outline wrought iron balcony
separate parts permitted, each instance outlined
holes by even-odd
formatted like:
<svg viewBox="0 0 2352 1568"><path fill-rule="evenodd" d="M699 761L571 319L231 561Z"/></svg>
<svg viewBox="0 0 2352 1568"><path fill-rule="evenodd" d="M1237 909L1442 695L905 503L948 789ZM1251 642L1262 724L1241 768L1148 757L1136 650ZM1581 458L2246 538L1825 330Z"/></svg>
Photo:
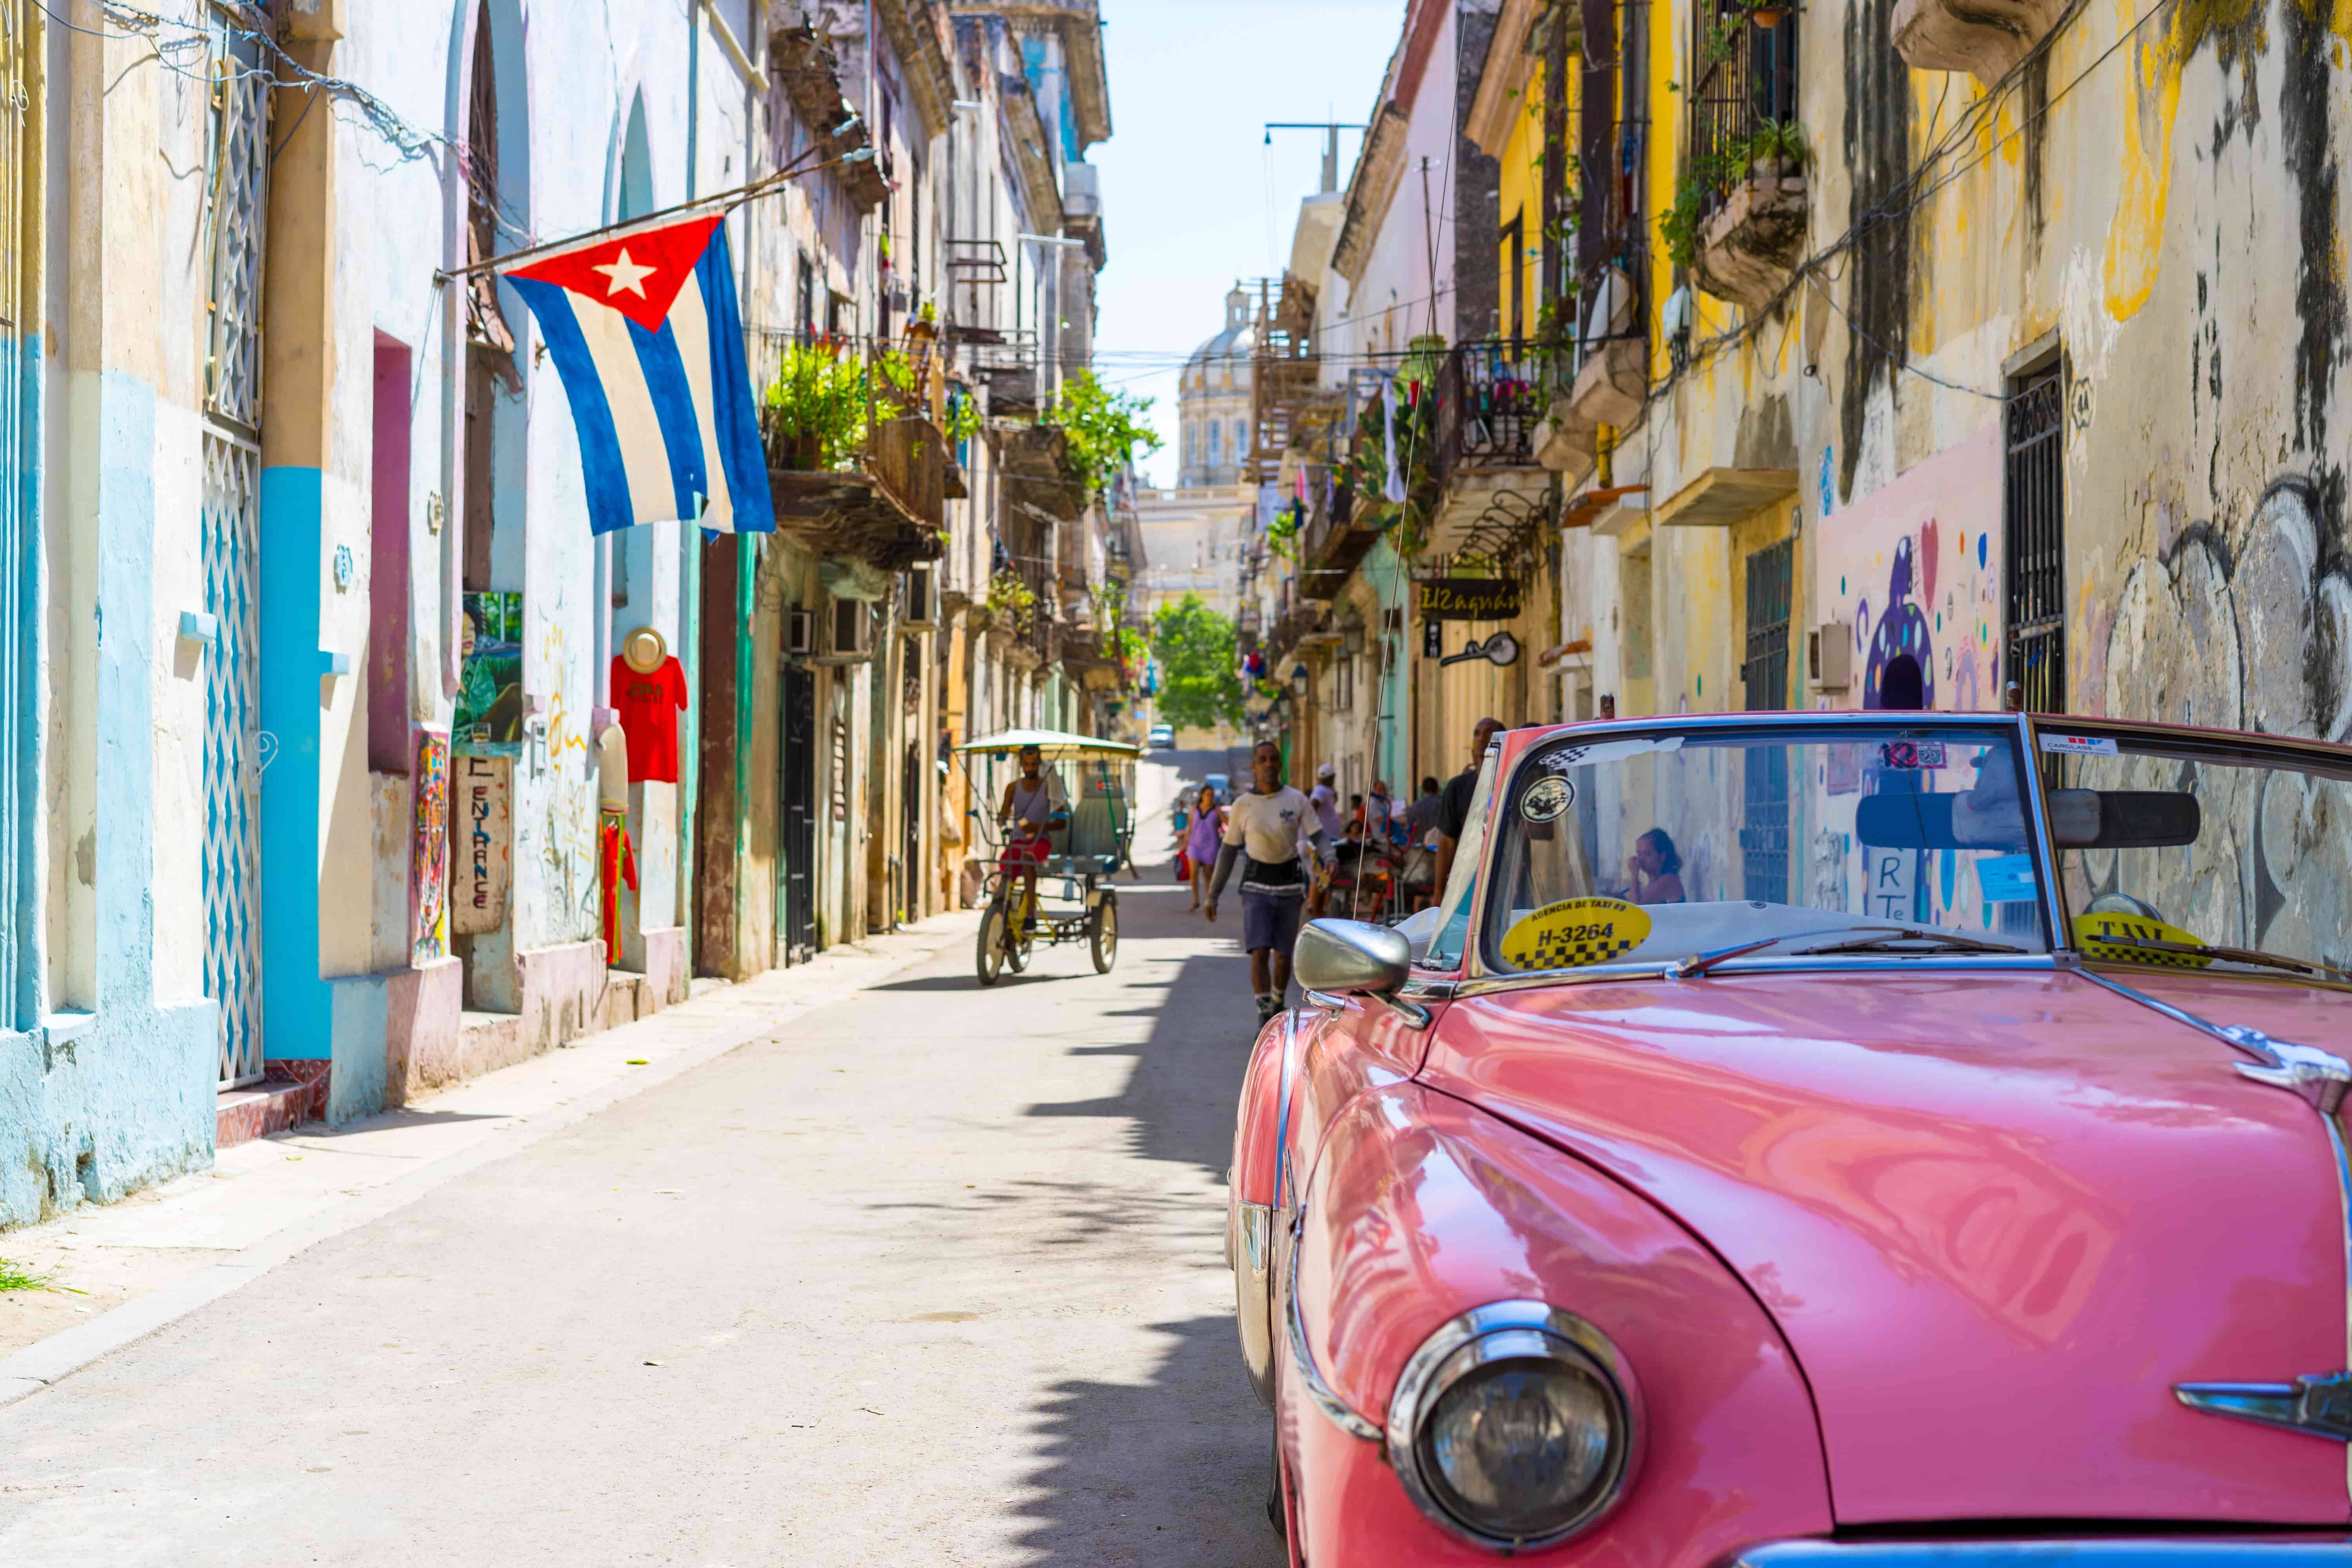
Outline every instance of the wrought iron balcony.
<svg viewBox="0 0 2352 1568"><path fill-rule="evenodd" d="M1688 175L1695 244L1693 279L1709 293L1752 310L1760 309L1785 286L1803 251L1808 202L1803 172L1803 147L1796 129L1798 30L1794 7L1759 0L1705 0L1694 12L1694 58L1703 61L1689 99Z"/></svg>
<svg viewBox="0 0 2352 1568"><path fill-rule="evenodd" d="M1470 469L1535 468L1532 437L1544 414L1539 369L1527 343L1513 342L1459 344L1448 351L1438 373L1434 465L1438 478L1444 481Z"/></svg>
<svg viewBox="0 0 2352 1568"><path fill-rule="evenodd" d="M770 479L778 528L818 552L866 561L886 570L901 570L914 562L938 559L942 553L941 528L948 453L944 437L928 419L910 417L876 422L857 469L813 471L771 468Z"/></svg>

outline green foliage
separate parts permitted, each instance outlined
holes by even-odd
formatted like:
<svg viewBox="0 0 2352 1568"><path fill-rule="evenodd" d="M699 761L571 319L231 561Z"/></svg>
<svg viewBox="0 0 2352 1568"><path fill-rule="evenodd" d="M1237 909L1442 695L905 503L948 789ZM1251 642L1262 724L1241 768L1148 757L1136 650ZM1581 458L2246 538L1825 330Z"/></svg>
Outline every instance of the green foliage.
<svg viewBox="0 0 2352 1568"><path fill-rule="evenodd" d="M947 427L944 433L950 443L961 443L979 434L982 425L978 401L968 390L959 390L950 396L947 405Z"/></svg>
<svg viewBox="0 0 2352 1568"><path fill-rule="evenodd" d="M1197 594L1187 594L1180 600L1161 606L1153 618L1150 645L1159 665L1158 710L1162 720L1182 728L1206 728L1221 722L1238 727L1244 720L1243 696L1237 670L1237 644L1233 621L1211 609Z"/></svg>
<svg viewBox="0 0 2352 1568"><path fill-rule="evenodd" d="M87 1294L73 1288L58 1284L47 1276L35 1274L5 1259L0 1259L0 1291L39 1290L62 1291L74 1294Z"/></svg>
<svg viewBox="0 0 2352 1568"><path fill-rule="evenodd" d="M1066 434L1068 458L1091 494L1105 491L1123 466L1134 458L1138 446L1147 454L1159 450L1163 440L1146 420L1152 404L1150 398L1105 387L1090 370L1078 370L1066 378L1057 400L1041 420L1062 428Z"/></svg>
<svg viewBox="0 0 2352 1568"><path fill-rule="evenodd" d="M1017 572L1008 568L995 574L990 584L986 601L992 616L1017 635L1025 636L1033 629L1038 597Z"/></svg>
<svg viewBox="0 0 2352 1568"><path fill-rule="evenodd" d="M1686 268L1695 262L1704 223L1721 195L1749 174L1755 163L1768 160L1801 170L1811 158L1801 126L1796 121L1776 121L1767 120L1752 137L1693 160L1677 183L1674 202L1660 217L1660 233L1673 263Z"/></svg>
<svg viewBox="0 0 2352 1568"><path fill-rule="evenodd" d="M785 469L830 470L846 467L865 447L869 406L867 363L835 342L820 342L793 344L782 356L776 374L762 395L761 422L772 463ZM913 366L894 350L874 363L871 416L885 419L919 411Z"/></svg>
<svg viewBox="0 0 2352 1568"><path fill-rule="evenodd" d="M1267 528L1266 537L1269 550L1278 557L1289 561L1297 561L1300 548L1299 536L1303 530L1303 510L1295 503L1280 510Z"/></svg>

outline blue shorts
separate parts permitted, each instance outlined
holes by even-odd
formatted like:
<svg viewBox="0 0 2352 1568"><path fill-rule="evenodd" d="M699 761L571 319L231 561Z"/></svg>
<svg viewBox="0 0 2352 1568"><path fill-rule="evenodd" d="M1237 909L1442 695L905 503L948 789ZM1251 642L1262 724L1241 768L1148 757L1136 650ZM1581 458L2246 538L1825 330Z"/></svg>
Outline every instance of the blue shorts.
<svg viewBox="0 0 2352 1568"><path fill-rule="evenodd" d="M1268 895L1244 890L1241 894L1243 916L1242 944L1246 952L1272 949L1287 958L1297 940L1304 900L1298 895Z"/></svg>

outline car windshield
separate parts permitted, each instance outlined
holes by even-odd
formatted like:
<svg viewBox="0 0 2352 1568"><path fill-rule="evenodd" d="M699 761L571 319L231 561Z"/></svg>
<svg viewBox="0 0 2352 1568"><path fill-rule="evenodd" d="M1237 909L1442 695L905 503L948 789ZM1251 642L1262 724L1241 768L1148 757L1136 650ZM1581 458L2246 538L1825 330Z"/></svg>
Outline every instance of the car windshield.
<svg viewBox="0 0 2352 1568"><path fill-rule="evenodd" d="M1517 771L1498 817L1483 952L1488 966L1507 973L1690 959L1752 943L1756 959L1829 952L1893 961L1949 953L2042 953L2049 949L2013 728L1891 721L1563 737L1538 748Z"/></svg>
<svg viewBox="0 0 2352 1568"><path fill-rule="evenodd" d="M2352 779L2305 754L2215 737L2051 732L2039 736L2058 867L2074 944L2094 960L2167 968L2282 973L2343 980L2352 964Z"/></svg>

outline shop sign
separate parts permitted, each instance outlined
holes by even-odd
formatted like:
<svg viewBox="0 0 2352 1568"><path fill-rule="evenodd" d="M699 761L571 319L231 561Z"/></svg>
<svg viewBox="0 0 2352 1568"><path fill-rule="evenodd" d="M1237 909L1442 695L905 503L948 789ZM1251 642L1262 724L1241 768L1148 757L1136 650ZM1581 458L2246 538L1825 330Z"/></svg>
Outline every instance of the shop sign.
<svg viewBox="0 0 2352 1568"><path fill-rule="evenodd" d="M1520 586L1516 581L1502 579L1447 578L1420 583L1420 612L1425 619L1471 621L1495 621L1515 619L1520 615Z"/></svg>

